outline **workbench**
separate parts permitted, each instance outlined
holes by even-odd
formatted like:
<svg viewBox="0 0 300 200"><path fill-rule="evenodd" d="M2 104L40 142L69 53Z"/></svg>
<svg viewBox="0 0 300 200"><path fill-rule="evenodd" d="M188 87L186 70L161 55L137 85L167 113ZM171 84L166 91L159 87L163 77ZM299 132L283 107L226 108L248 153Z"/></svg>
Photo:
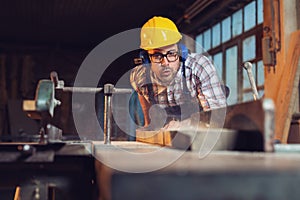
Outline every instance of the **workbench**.
<svg viewBox="0 0 300 200"><path fill-rule="evenodd" d="M299 199L300 193L298 186L300 182L300 146L279 145L276 152L270 153L261 152L214 150L205 154L195 150L183 150L140 142L112 141L110 145L104 144L104 141L75 141L60 145L53 144L47 147L36 146L36 154L23 154L12 150L15 146L11 144L5 147L1 143L0 170L0 199L13 199L19 188L19 198L24 199L86 199L97 200L141 199L145 200L152 199L192 199L260 199L264 200L289 199Z"/></svg>
<svg viewBox="0 0 300 200"><path fill-rule="evenodd" d="M299 187L300 179L300 155L297 151L293 153L281 152L269 153L257 152L219 151L213 151L203 157L196 151L184 151L173 149L136 142L112 142L112 146L108 147L98 142L94 142L93 147L96 160L95 166L101 199L110 199L117 200L132 199L155 200L166 199L178 200L187 199L191 200L206 199L254 199L267 200L281 199L299 199L300 193Z"/></svg>
<svg viewBox="0 0 300 200"><path fill-rule="evenodd" d="M90 152L91 144L87 142L74 141L72 142L48 144L28 143L0 143L0 199L3 200L30 200L34 199L63 200L69 200L96 199L97 195L94 168L94 160Z"/></svg>

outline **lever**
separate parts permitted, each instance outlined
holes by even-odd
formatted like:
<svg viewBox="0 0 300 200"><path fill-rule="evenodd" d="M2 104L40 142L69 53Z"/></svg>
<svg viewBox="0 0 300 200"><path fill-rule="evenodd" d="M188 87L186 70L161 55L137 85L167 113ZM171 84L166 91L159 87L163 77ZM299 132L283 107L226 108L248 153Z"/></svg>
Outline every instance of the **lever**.
<svg viewBox="0 0 300 200"><path fill-rule="evenodd" d="M255 81L252 71L252 64L249 62L245 62L244 65L244 69L246 69L249 79L253 94L254 101L255 100L257 100L259 98L256 85L255 82Z"/></svg>

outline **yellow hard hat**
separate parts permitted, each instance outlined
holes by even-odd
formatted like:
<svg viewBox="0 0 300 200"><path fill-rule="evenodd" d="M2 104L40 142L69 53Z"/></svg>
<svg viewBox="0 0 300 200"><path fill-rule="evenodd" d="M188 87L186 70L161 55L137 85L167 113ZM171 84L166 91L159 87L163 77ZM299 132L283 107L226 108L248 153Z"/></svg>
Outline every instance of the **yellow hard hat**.
<svg viewBox="0 0 300 200"><path fill-rule="evenodd" d="M141 43L140 47L143 49L148 50L162 47L177 43L182 37L182 36L179 32L174 22L167 18L155 16L147 21L143 26L141 30Z"/></svg>

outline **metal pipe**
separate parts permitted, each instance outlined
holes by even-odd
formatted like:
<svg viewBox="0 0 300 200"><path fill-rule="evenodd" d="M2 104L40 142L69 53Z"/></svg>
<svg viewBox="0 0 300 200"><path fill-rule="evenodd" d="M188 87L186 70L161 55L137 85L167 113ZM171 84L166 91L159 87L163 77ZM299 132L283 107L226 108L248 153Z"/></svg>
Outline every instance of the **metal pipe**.
<svg viewBox="0 0 300 200"><path fill-rule="evenodd" d="M95 93L102 92L104 88L100 87L64 87L64 81L60 80L59 80L57 72L53 71L50 74L50 78L53 83L54 83L55 87L55 89L60 89L65 92L69 92L86 93ZM132 93L132 89L124 88L114 88L114 85L110 92L115 94L130 94Z"/></svg>
<svg viewBox="0 0 300 200"><path fill-rule="evenodd" d="M249 79L253 94L254 101L255 100L257 100L259 98L256 85L255 82L255 81L254 77L252 73L252 64L249 62L245 62L244 64L244 68L246 69Z"/></svg>
<svg viewBox="0 0 300 200"><path fill-rule="evenodd" d="M104 87L104 144L111 144L111 140L112 124L112 100L111 102L112 93L114 89L114 85L110 84L105 84Z"/></svg>
<svg viewBox="0 0 300 200"><path fill-rule="evenodd" d="M275 124L275 106L273 100L267 98L263 100L264 119L264 151L267 152L274 152L274 146Z"/></svg>
<svg viewBox="0 0 300 200"><path fill-rule="evenodd" d="M132 93L132 89L122 88L114 88L112 93L115 94L131 94Z"/></svg>
<svg viewBox="0 0 300 200"><path fill-rule="evenodd" d="M102 92L103 90L103 88L99 87L100 88L84 87L64 87L61 89L65 92L69 92L86 93L95 93ZM113 88L113 89L112 93L115 94L128 94L132 93L132 89L122 88Z"/></svg>
<svg viewBox="0 0 300 200"><path fill-rule="evenodd" d="M85 93L95 93L100 92L104 89L103 88L99 88L85 87L64 87L61 89L65 92L70 92Z"/></svg>

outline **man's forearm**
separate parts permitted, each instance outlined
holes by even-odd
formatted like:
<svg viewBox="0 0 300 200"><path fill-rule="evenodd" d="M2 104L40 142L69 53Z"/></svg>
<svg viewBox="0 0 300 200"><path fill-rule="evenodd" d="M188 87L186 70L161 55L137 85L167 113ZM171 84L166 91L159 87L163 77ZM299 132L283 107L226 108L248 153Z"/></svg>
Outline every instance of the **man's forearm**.
<svg viewBox="0 0 300 200"><path fill-rule="evenodd" d="M150 123L149 113L149 109L151 105L142 95L138 95L139 100L141 105L144 116L144 122L145 122L144 126L148 126Z"/></svg>

